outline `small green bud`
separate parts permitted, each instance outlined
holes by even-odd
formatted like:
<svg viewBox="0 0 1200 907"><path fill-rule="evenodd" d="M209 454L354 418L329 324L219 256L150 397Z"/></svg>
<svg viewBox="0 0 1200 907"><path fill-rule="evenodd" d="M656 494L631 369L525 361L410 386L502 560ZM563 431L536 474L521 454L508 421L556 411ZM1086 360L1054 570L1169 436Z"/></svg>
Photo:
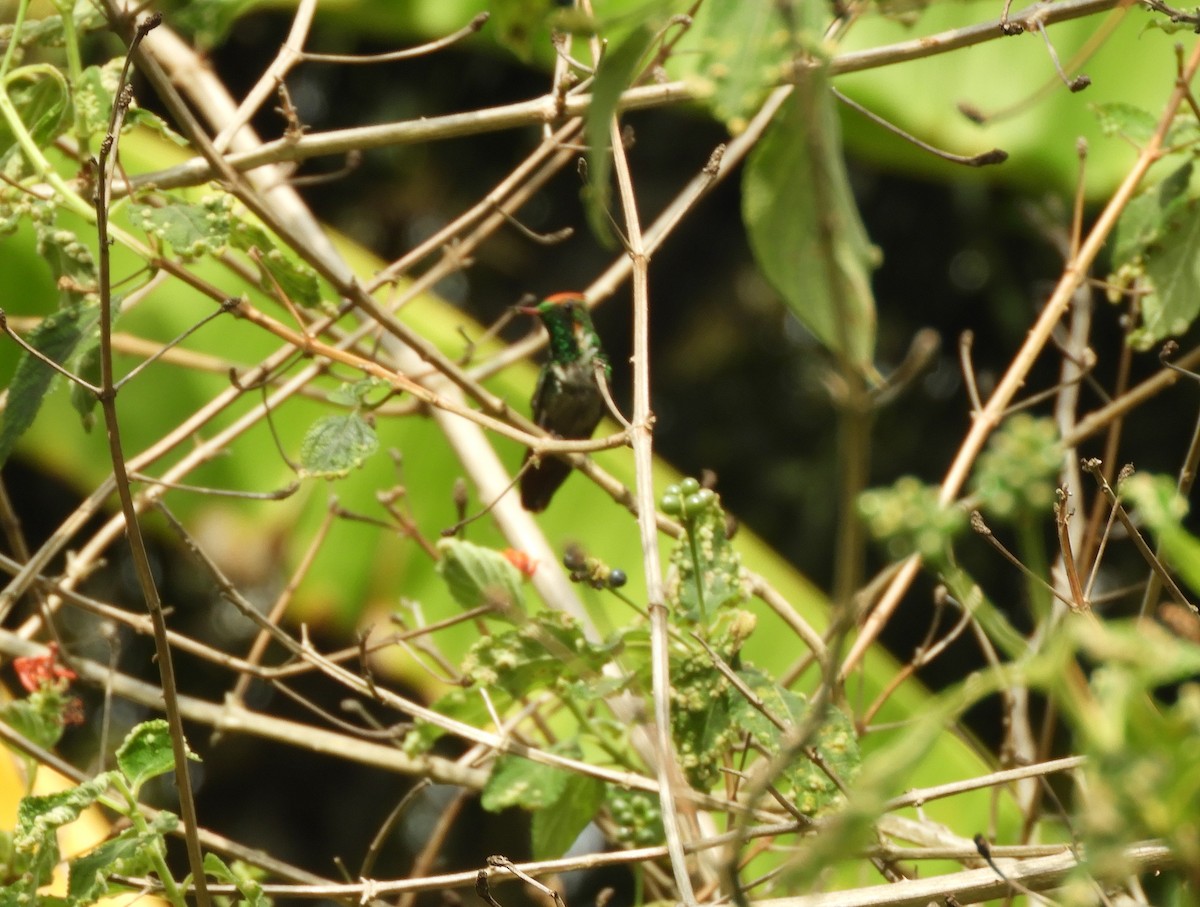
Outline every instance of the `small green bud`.
<svg viewBox="0 0 1200 907"><path fill-rule="evenodd" d="M692 495L700 490L700 483L694 478L689 477L682 480L679 484L679 489L682 494L687 495Z"/></svg>

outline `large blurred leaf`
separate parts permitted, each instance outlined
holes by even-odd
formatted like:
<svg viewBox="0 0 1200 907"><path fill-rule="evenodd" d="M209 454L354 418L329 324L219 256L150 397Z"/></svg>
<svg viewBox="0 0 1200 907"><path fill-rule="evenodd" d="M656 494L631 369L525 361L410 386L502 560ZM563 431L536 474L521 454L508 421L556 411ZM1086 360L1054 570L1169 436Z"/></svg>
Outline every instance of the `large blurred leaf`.
<svg viewBox="0 0 1200 907"><path fill-rule="evenodd" d="M802 323L832 352L867 375L872 374L875 339L875 305L868 274L878 258L861 223L842 160L838 126L826 76L819 68L803 70L792 95L747 163L743 182L743 214L753 252L766 276L779 291Z"/></svg>
<svg viewBox="0 0 1200 907"><path fill-rule="evenodd" d="M609 204L611 193L609 178L612 166L611 131L612 117L621 94L630 84L638 72L655 34L655 28L642 24L617 47L605 54L599 66L593 91L594 101L587 114L586 129L588 144L588 183L583 194L590 225L597 238L607 245L613 245L609 216Z"/></svg>

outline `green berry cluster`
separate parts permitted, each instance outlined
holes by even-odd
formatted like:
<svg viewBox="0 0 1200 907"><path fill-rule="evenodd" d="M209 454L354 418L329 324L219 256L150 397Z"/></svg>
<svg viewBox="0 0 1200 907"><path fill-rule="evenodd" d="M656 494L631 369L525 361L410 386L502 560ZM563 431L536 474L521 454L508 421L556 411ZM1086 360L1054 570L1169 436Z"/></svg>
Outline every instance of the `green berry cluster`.
<svg viewBox="0 0 1200 907"><path fill-rule="evenodd" d="M677 517L689 522L718 503L717 495L710 489L701 487L699 480L689 477L667 487L660 500L660 508L667 515Z"/></svg>
<svg viewBox="0 0 1200 907"><path fill-rule="evenodd" d="M1049 513L1055 501L1055 493L1063 459L1057 428L1053 420L1020 413L1009 418L993 435L986 450L979 458L975 473L974 489L980 500L980 509L987 515L1004 520L1011 520L1028 513Z"/></svg>
<svg viewBox="0 0 1200 907"><path fill-rule="evenodd" d="M610 813L617 826L615 837L619 842L632 846L650 846L660 843L664 836L660 806L657 797L645 791L610 789L607 799Z"/></svg>
<svg viewBox="0 0 1200 907"><path fill-rule="evenodd" d="M946 507L939 504L937 488L923 484L914 477L904 476L889 488L873 489L861 494L858 501L859 513L874 538L884 544L890 556L900 559L916 552L928 561L943 561L954 537L967 526L966 514L958 507Z"/></svg>

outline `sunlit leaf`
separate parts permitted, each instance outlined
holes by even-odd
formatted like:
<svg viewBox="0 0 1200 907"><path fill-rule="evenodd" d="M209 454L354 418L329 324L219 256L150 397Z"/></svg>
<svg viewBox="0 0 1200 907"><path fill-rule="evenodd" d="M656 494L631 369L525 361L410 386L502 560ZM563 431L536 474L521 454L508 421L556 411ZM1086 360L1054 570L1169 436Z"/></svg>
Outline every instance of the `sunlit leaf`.
<svg viewBox="0 0 1200 907"><path fill-rule="evenodd" d="M1090 105L1096 115L1103 133L1107 136L1122 136L1138 144L1148 141L1157 127L1156 117L1147 111L1134 105L1120 102L1111 102Z"/></svg>
<svg viewBox="0 0 1200 907"><path fill-rule="evenodd" d="M511 614L514 607L518 612L524 609L521 573L502 552L455 538L443 538L436 543L441 557L437 568L455 601L466 610L485 605L495 606L498 617Z"/></svg>
<svg viewBox="0 0 1200 907"><path fill-rule="evenodd" d="M165 719L154 719L139 724L129 732L116 754L118 766L135 791L152 778L175 771L175 761L169 725ZM188 751L188 758L199 762L199 757Z"/></svg>
<svg viewBox="0 0 1200 907"><path fill-rule="evenodd" d="M239 218L232 225L230 239L233 246L244 251L257 250L256 262L264 272L259 286L268 294L275 295L277 286L291 302L309 308L317 306L321 300L319 283L316 273L304 263L282 252L264 229Z"/></svg>
<svg viewBox="0 0 1200 907"><path fill-rule="evenodd" d="M540 763L515 755L504 755L498 759L482 793L480 802L483 808L490 812L499 812L510 807L518 807L532 811L545 808L556 802L566 788L570 775L565 770Z"/></svg>
<svg viewBox="0 0 1200 907"><path fill-rule="evenodd" d="M302 468L305 475L317 477L334 478L345 477L351 470L361 467L367 458L378 450L379 442L375 429L356 412L344 414L335 414L320 418L310 427L301 444L300 456Z"/></svg>
<svg viewBox="0 0 1200 907"><path fill-rule="evenodd" d="M166 242L180 255L186 259L191 259L206 253L218 251L229 242L231 225L231 199L227 196L212 196L197 204L172 201L160 207L136 206L130 208L129 216L132 224Z"/></svg>

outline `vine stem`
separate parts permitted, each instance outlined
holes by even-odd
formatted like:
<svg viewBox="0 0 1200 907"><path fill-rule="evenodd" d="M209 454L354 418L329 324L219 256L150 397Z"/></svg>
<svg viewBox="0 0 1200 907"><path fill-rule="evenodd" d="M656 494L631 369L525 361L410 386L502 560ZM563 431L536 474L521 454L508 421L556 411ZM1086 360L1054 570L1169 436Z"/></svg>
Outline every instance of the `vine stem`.
<svg viewBox="0 0 1200 907"><path fill-rule="evenodd" d="M1088 271L1149 169L1160 157L1167 132L1189 91L1189 86L1200 64L1200 43L1192 51L1153 134L1076 253L1068 262L1058 283L1022 346L984 407L978 413L939 489L939 503L944 507L952 504L966 482L971 468L990 434L1000 423L1003 416L1069 305L1078 287L1087 279ZM903 565L864 624L859 635L843 663L840 674L843 679L856 667L911 585L921 565L921 556L913 554Z"/></svg>
<svg viewBox="0 0 1200 907"><path fill-rule="evenodd" d="M155 649L174 760L174 776L178 794L188 860L198 907L209 907L211 901L207 890L202 853L198 836L198 822L188 768L188 755L165 617L133 499L120 432L112 350L112 308L110 239L108 229L109 202L120 134L132 97L128 78L132 54L148 32L158 25L160 17L154 16L139 25L131 43L114 101L108 130L100 151L98 163L99 178L95 201L95 219L98 237L98 284L100 299L100 363L101 379L98 397L104 414L115 487L120 501L136 576L152 622ZM162 883L169 888L174 888L174 881L166 874Z"/></svg>

